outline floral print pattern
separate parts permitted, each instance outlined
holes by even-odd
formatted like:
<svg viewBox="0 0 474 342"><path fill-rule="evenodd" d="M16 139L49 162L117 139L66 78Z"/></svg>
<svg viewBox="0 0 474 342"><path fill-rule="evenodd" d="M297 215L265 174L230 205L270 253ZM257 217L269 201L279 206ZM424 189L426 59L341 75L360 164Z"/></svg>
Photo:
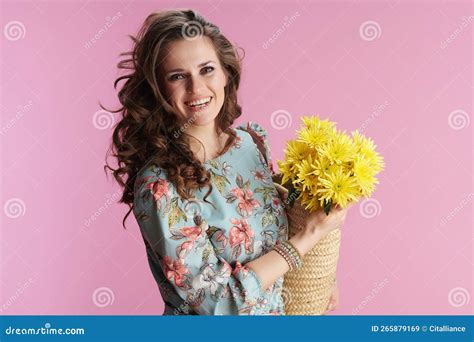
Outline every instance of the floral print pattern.
<svg viewBox="0 0 474 342"><path fill-rule="evenodd" d="M165 171L155 165L149 166L140 172L135 183L135 198L133 212L137 220L145 243L149 265L165 303L165 314L232 315L284 315L282 295L283 276L267 289L263 290L257 276L246 264L271 250L278 241L287 239L287 219L278 193L272 181L273 169L266 131L257 123L249 122L234 128L238 138L225 154L203 163L211 175L213 190L207 199L214 205L202 201L208 189L197 190L192 202L182 200L173 186L167 179ZM254 139L259 139L266 149L265 156L259 151Z"/></svg>

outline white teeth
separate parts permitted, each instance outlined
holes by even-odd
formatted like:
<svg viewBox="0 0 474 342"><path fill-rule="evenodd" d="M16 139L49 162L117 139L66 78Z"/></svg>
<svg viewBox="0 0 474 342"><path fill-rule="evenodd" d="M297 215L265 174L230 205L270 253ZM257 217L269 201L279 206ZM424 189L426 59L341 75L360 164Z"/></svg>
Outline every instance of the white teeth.
<svg viewBox="0 0 474 342"><path fill-rule="evenodd" d="M211 100L211 97L210 97L196 101L190 102L185 102L186 105L191 106L195 106L207 103L208 102Z"/></svg>

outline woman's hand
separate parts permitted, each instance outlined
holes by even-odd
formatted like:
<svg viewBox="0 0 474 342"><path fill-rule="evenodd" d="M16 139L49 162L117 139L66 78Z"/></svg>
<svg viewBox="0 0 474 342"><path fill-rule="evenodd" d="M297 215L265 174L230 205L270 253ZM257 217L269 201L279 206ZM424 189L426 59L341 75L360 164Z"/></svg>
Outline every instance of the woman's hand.
<svg viewBox="0 0 474 342"><path fill-rule="evenodd" d="M305 229L307 233L312 233L309 235L320 235L321 238L336 229L341 228L347 214L348 209L354 204L350 203L347 207L343 209L336 204L331 209L328 216L324 212L322 208L310 214L307 220ZM278 192L282 201L286 203L288 196L288 190L280 184L274 182L274 185Z"/></svg>
<svg viewBox="0 0 474 342"><path fill-rule="evenodd" d="M287 200L288 194L288 190L286 188L279 184L274 182L274 186L275 186L280 196L281 200L285 202Z"/></svg>
<svg viewBox="0 0 474 342"><path fill-rule="evenodd" d="M337 284L337 282L335 282L331 290L331 293L328 305L326 311L325 310L324 314L330 313L329 312L334 310L338 308L339 302L339 290Z"/></svg>
<svg viewBox="0 0 474 342"><path fill-rule="evenodd" d="M301 231L297 233L297 239L301 240L301 243L297 242L300 248L299 249L300 253L304 255L309 250L317 244L321 239L334 230L341 228L345 220L348 210L354 203L350 203L346 208L342 208L336 204L331 209L328 216L325 214L322 208L310 214L306 220L305 226ZM288 190L278 183L274 182L274 185L285 205L287 204Z"/></svg>
<svg viewBox="0 0 474 342"><path fill-rule="evenodd" d="M315 245L322 238L333 231L341 228L344 223L348 210L353 204L349 204L346 208L342 208L338 205L334 205L327 216L324 212L322 208L310 214L307 219L304 230L306 234L310 236L314 236L316 240Z"/></svg>

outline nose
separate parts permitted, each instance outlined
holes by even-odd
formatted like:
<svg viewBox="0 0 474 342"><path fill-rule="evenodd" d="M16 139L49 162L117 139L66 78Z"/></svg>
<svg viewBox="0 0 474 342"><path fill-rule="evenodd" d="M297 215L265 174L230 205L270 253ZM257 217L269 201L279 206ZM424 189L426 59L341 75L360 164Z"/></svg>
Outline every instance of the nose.
<svg viewBox="0 0 474 342"><path fill-rule="evenodd" d="M198 77L194 76L192 76L188 78L187 86L186 84L187 89L186 89L188 93L193 93L198 94L203 85L203 84L202 80L199 79L199 75Z"/></svg>

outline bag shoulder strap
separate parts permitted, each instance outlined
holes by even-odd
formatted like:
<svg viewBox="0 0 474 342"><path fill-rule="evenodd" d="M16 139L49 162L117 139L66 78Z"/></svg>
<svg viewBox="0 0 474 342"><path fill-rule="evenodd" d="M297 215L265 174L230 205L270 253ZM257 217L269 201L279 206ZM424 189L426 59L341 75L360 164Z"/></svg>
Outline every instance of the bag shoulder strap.
<svg viewBox="0 0 474 342"><path fill-rule="evenodd" d="M263 156L267 165L268 165L267 152L263 138L256 133L250 126L250 123L247 123L247 127L246 130L251 136L258 149L259 149Z"/></svg>

